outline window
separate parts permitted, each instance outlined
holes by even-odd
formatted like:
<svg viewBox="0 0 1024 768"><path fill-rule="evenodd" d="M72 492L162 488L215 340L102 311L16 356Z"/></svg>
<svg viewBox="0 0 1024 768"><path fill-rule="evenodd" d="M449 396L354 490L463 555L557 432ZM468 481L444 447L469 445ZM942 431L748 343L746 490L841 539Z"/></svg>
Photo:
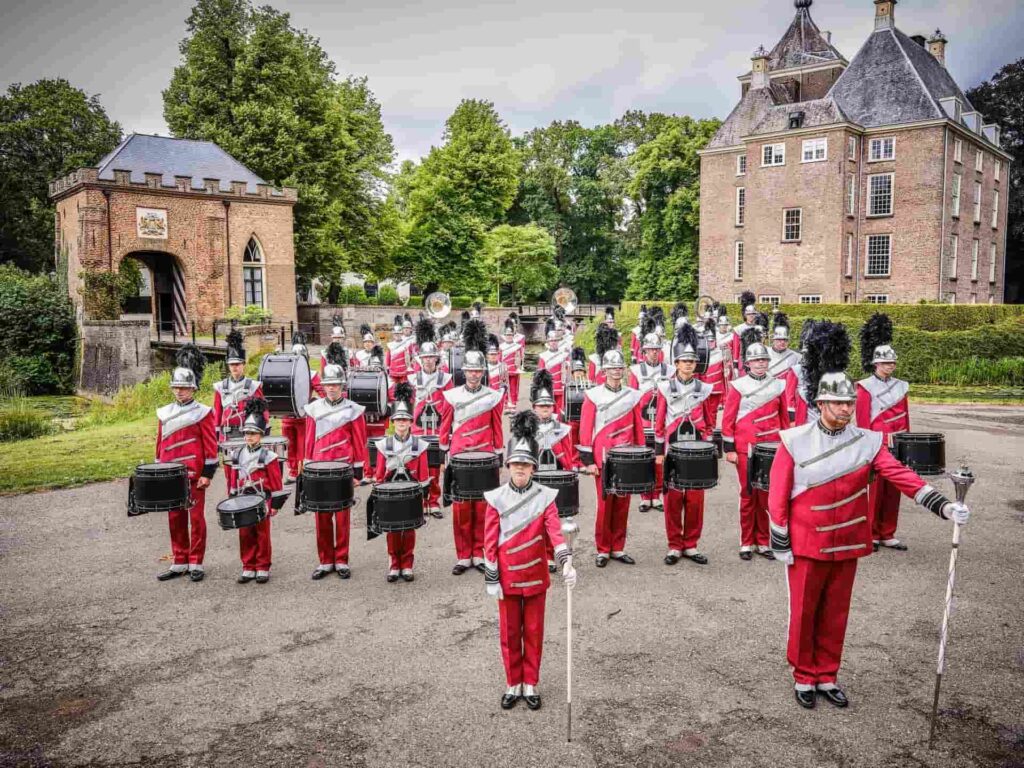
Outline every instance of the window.
<svg viewBox="0 0 1024 768"><path fill-rule="evenodd" d="M980 223L981 219L981 210L982 186L980 182L974 182L974 189L973 212L973 219L975 223Z"/></svg>
<svg viewBox="0 0 1024 768"><path fill-rule="evenodd" d="M847 304L851 302L851 294L847 293L843 293L843 304Z"/></svg>
<svg viewBox="0 0 1024 768"><path fill-rule="evenodd" d="M962 157L963 143L961 139L954 139L954 162L958 163L962 163Z"/></svg>
<svg viewBox="0 0 1024 768"><path fill-rule="evenodd" d="M856 212L856 189L857 177L851 173L848 177L847 183L846 206L848 215L853 216Z"/></svg>
<svg viewBox="0 0 1024 768"><path fill-rule="evenodd" d="M951 292L946 294L946 303L953 305L956 304L956 292Z"/></svg>
<svg viewBox="0 0 1024 768"><path fill-rule="evenodd" d="M952 181L952 216L955 218L959 217L960 210L961 188L961 176L958 174L954 174Z"/></svg>
<svg viewBox="0 0 1024 768"><path fill-rule="evenodd" d="M848 233L846 239L845 269L844 271L846 277L852 277L853 273L854 245L854 237L852 233Z"/></svg>
<svg viewBox="0 0 1024 768"><path fill-rule="evenodd" d="M975 170L978 172L983 172L984 155L983 151L979 149L976 153L975 158Z"/></svg>
<svg viewBox="0 0 1024 768"><path fill-rule="evenodd" d="M869 185L869 207L868 216L885 216L893 214L893 174L879 174L868 177Z"/></svg>
<svg viewBox="0 0 1024 768"><path fill-rule="evenodd" d="M993 198L993 204L991 216L991 227L995 230L998 226L998 221L1000 201L1000 194L998 190L995 190Z"/></svg>
<svg viewBox="0 0 1024 768"><path fill-rule="evenodd" d="M970 293L969 296L969 303L972 304L976 304L977 302L977 293Z"/></svg>
<svg viewBox="0 0 1024 768"><path fill-rule="evenodd" d="M892 237L889 233L884 235L869 235L866 244L866 275L872 277L882 277L890 275Z"/></svg>
<svg viewBox="0 0 1024 768"><path fill-rule="evenodd" d="M764 145L762 152L762 166L780 166L785 164L785 144L782 143L778 144L772 144Z"/></svg>
<svg viewBox="0 0 1024 768"><path fill-rule="evenodd" d="M894 159L894 151L895 139L892 137L871 139L869 147L869 161L881 161Z"/></svg>
<svg viewBox="0 0 1024 768"><path fill-rule="evenodd" d="M995 304L995 296L994 294L990 294L988 302L990 305Z"/></svg>
<svg viewBox="0 0 1024 768"><path fill-rule="evenodd" d="M781 302L781 297L778 295L761 295L759 298L759 303L764 304L768 304L773 308L777 308Z"/></svg>
<svg viewBox="0 0 1024 768"><path fill-rule="evenodd" d="M745 187L740 187L736 189L735 218L736 226L743 226L745 222Z"/></svg>
<svg viewBox="0 0 1024 768"><path fill-rule="evenodd" d="M821 304L821 295L799 295L799 304Z"/></svg>
<svg viewBox="0 0 1024 768"><path fill-rule="evenodd" d="M865 296L865 302L871 304L888 304L888 295L884 294L869 294Z"/></svg>
<svg viewBox="0 0 1024 768"><path fill-rule="evenodd" d="M818 138L816 139L807 139L802 142L802 162L818 162L827 160L827 138Z"/></svg>
<svg viewBox="0 0 1024 768"><path fill-rule="evenodd" d="M735 245L734 260L734 280L742 280L744 272L744 245L743 241L736 241Z"/></svg>
<svg viewBox="0 0 1024 768"><path fill-rule="evenodd" d="M261 248L255 238L250 238L245 250L243 258L243 279L245 304L264 307L264 272L262 266L250 266L263 264L263 256Z"/></svg>
<svg viewBox="0 0 1024 768"><path fill-rule="evenodd" d="M746 174L747 158L745 154L737 156L736 161L736 175L741 176Z"/></svg>
<svg viewBox="0 0 1024 768"><path fill-rule="evenodd" d="M1002 164L1000 159L994 159L993 164L993 172L995 181L1000 181L1001 175L1001 164Z"/></svg>
<svg viewBox="0 0 1024 768"><path fill-rule="evenodd" d="M949 280L957 280L958 264L958 254L959 238L957 234L952 234L950 241L949 264Z"/></svg>
<svg viewBox="0 0 1024 768"><path fill-rule="evenodd" d="M802 209L797 208L791 209L784 209L783 232L783 241L788 242L793 242L801 240L802 222Z"/></svg>
<svg viewBox="0 0 1024 768"><path fill-rule="evenodd" d="M977 281L978 277L979 248L980 244L978 239L974 239L972 243L971 274L971 281Z"/></svg>
<svg viewBox="0 0 1024 768"><path fill-rule="evenodd" d="M857 138L853 136L849 136L847 141L848 149L847 156L849 160L856 161L857 159Z"/></svg>
<svg viewBox="0 0 1024 768"><path fill-rule="evenodd" d="M997 248L997 244L993 243L990 246L989 282L993 284L996 280L996 270Z"/></svg>

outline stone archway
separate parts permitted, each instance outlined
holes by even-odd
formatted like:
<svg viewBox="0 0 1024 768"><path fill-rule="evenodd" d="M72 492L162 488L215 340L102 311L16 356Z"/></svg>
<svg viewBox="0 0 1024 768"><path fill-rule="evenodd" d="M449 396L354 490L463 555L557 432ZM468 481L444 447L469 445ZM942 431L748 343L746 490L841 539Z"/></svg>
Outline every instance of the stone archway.
<svg viewBox="0 0 1024 768"><path fill-rule="evenodd" d="M122 257L138 260L146 269L149 278L144 280L149 290L149 309L155 328L169 333L173 330L182 335L187 334L187 323L185 277L183 269L178 258L168 252L158 251L133 251ZM145 296L140 296L134 304L135 309L141 309L144 303Z"/></svg>

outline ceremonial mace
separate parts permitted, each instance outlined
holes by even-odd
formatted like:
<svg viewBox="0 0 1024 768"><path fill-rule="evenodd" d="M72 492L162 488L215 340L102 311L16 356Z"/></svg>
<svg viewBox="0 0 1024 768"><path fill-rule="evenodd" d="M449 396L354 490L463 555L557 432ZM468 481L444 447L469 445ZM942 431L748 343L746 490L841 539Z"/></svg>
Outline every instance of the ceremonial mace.
<svg viewBox="0 0 1024 768"><path fill-rule="evenodd" d="M572 689L572 587L567 586L566 608L567 612L567 715L567 743L572 741L571 731L572 721L571 713ZM561 529L570 550L573 551L574 538L579 529L574 516L563 519Z"/></svg>
<svg viewBox="0 0 1024 768"><path fill-rule="evenodd" d="M932 748L935 731L941 683L944 668L949 622L955 580L961 525L954 523L944 608L941 627L936 677L928 747ZM964 463L960 468L949 476L955 488L956 501L963 505L970 486L974 483L975 477Z"/></svg>

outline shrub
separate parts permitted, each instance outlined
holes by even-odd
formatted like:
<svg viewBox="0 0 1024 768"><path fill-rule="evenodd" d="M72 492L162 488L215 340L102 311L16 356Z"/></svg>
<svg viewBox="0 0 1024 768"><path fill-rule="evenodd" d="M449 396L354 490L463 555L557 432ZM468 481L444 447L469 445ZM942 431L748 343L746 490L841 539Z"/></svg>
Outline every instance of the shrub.
<svg viewBox="0 0 1024 768"><path fill-rule="evenodd" d="M377 303L380 305L398 305L401 303L397 289L391 285L383 285L378 289L377 298Z"/></svg>
<svg viewBox="0 0 1024 768"><path fill-rule="evenodd" d="M1015 387L1024 386L1024 358L1018 357L991 360L973 357L963 360L944 361L931 366L929 372L929 383L962 386L1006 386Z"/></svg>
<svg viewBox="0 0 1024 768"><path fill-rule="evenodd" d="M238 321L241 325L260 325L268 323L272 320L273 314L271 310L255 305L247 305L243 307L233 305L226 310L225 315L225 319Z"/></svg>
<svg viewBox="0 0 1024 768"><path fill-rule="evenodd" d="M54 425L49 415L33 408L30 401L23 397L17 396L4 400L0 405L0 443L33 438L49 434L54 431Z"/></svg>
<svg viewBox="0 0 1024 768"><path fill-rule="evenodd" d="M155 410L171 401L173 397L170 388L170 372L164 372L134 386L123 388L113 397L109 404L94 400L87 415L82 421L83 426L104 424L125 423L148 417L155 417ZM212 402L212 392L213 384L224 376L221 366L207 364L197 399L207 403Z"/></svg>
<svg viewBox="0 0 1024 768"><path fill-rule="evenodd" d="M369 303L368 298L362 285L355 284L343 286L339 294L339 301L341 304L360 305L365 305Z"/></svg>
<svg viewBox="0 0 1024 768"><path fill-rule="evenodd" d="M86 270L81 273L83 280L83 309L86 317L95 320L117 320L121 315L124 302L129 298L137 295L142 285L141 271L137 261L130 258L122 262L117 272L102 270Z"/></svg>

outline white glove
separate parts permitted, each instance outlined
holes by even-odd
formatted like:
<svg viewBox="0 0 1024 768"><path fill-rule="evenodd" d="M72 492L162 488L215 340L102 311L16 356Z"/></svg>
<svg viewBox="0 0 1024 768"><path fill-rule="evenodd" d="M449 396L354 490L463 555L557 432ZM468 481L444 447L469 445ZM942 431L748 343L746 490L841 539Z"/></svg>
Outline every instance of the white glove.
<svg viewBox="0 0 1024 768"><path fill-rule="evenodd" d="M489 596L499 600L503 600L503 594L500 583L486 583L486 591Z"/></svg>
<svg viewBox="0 0 1024 768"><path fill-rule="evenodd" d="M575 587L577 580L577 574L572 564L572 560L570 558L565 564L562 571L564 585L571 589Z"/></svg>
<svg viewBox="0 0 1024 768"><path fill-rule="evenodd" d="M794 557L791 549L787 549L785 550L773 550L776 560L779 561L788 566L792 566L794 563Z"/></svg>
<svg viewBox="0 0 1024 768"><path fill-rule="evenodd" d="M946 519L952 519L960 526L966 525L970 516L970 510L966 505L958 502L951 502L943 506L942 511L942 516Z"/></svg>

